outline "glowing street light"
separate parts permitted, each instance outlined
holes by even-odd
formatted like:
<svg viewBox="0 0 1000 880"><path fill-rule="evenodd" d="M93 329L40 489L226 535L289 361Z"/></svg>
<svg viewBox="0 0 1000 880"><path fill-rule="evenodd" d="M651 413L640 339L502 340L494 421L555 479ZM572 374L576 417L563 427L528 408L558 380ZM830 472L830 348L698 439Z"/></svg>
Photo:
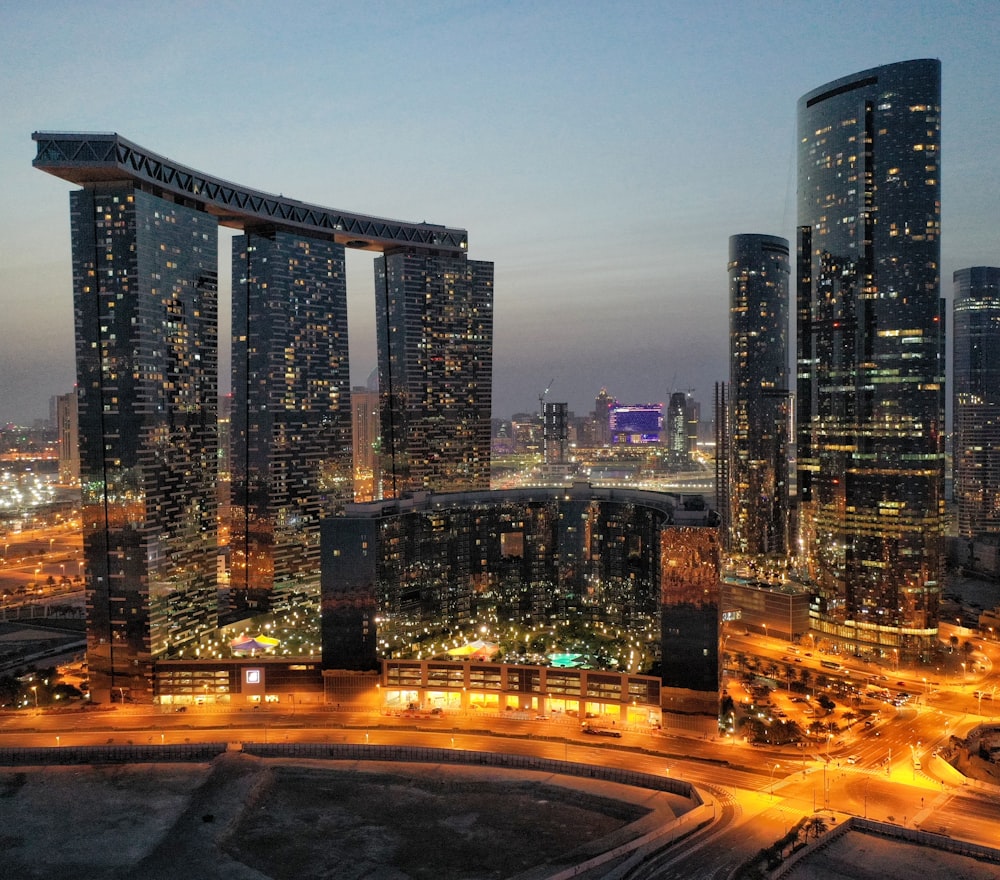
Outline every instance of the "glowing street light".
<svg viewBox="0 0 1000 880"><path fill-rule="evenodd" d="M38 699L37 689L37 685L31 686L34 697L35 706L36 710L39 708Z"/></svg>
<svg viewBox="0 0 1000 880"><path fill-rule="evenodd" d="M773 801L773 778L774 770L779 768L781 764L777 763L772 765L768 763L767 765L770 771L770 781L769 783L770 797Z"/></svg>

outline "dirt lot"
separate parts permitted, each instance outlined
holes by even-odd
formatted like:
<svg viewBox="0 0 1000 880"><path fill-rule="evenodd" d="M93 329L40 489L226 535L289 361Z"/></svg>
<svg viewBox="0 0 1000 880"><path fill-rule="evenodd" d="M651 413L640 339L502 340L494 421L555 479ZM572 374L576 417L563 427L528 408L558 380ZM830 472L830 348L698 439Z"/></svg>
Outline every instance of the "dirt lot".
<svg viewBox="0 0 1000 880"><path fill-rule="evenodd" d="M306 761L266 761L239 754L226 754L210 764L0 769L0 876L89 880L268 880L325 878L370 880L510 878L543 864L572 864L621 841L626 826L649 812L642 806L559 785L546 774L485 775L472 769L435 766L351 765Z"/></svg>
<svg viewBox="0 0 1000 880"><path fill-rule="evenodd" d="M996 880L998 875L997 866L940 850L889 840L873 835L850 831L832 842L823 849L809 854L785 876L786 880L911 880L915 878L949 880Z"/></svg>

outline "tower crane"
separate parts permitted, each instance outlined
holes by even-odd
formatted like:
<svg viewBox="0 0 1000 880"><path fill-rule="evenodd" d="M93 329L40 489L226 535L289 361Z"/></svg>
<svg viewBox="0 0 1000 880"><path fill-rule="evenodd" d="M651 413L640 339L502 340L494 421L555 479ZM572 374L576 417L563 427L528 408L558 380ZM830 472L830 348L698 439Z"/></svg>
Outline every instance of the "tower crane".
<svg viewBox="0 0 1000 880"><path fill-rule="evenodd" d="M554 378L552 378L543 392L539 394L539 417L544 420L544 399L549 392L554 382Z"/></svg>

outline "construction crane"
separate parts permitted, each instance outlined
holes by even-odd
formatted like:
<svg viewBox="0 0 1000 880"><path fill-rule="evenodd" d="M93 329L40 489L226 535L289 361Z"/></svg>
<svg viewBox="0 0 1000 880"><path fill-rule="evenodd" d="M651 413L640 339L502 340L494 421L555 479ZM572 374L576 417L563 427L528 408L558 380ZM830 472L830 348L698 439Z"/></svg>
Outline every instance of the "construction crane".
<svg viewBox="0 0 1000 880"><path fill-rule="evenodd" d="M544 399L549 392L554 382L554 378L552 378L543 392L539 394L539 417L544 420Z"/></svg>

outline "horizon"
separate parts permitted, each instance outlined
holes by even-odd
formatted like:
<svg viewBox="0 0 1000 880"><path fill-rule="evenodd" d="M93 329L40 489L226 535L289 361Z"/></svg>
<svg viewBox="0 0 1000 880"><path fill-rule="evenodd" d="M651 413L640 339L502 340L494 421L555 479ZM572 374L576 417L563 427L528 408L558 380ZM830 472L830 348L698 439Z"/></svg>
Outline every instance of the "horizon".
<svg viewBox="0 0 1000 880"><path fill-rule="evenodd" d="M470 258L496 264L493 418L534 411L542 389L578 415L588 413L601 387L624 404L668 400L672 390L691 390L704 405L716 381L728 381L728 238L739 233L773 234L794 241L796 102L809 90L864 69L911 58L937 57L943 66L941 295L950 300L954 270L1000 262L995 204L1000 175L982 151L1000 135L991 84L1000 81L1000 59L979 38L1000 20L995 4L845 4L834 23L823 11L764 5L748 9L713 3L690 12L648 5L612 10L597 4L479 6L458 0L416 7L384 2L365 9L317 11L294 2L277 11L264 4L234 25L230 7L86 11L67 3L46 10L8 9L0 13L9 46L0 67L8 87L0 102L7 125L0 134L0 166L8 186L0 217L0 294L6 307L0 338L0 423L28 424L46 417L49 397L71 391L75 381L67 185L31 168L36 130L109 130L204 173L340 210L468 228ZM372 257L348 251L351 386L364 384L375 363ZM80 77L79 46L96 44L112 20L123 37L116 51L90 56ZM225 253L220 255L220 315L228 315L230 268ZM246 48L238 55L218 48L218 34L237 33ZM228 352L220 346L223 385L228 387Z"/></svg>

